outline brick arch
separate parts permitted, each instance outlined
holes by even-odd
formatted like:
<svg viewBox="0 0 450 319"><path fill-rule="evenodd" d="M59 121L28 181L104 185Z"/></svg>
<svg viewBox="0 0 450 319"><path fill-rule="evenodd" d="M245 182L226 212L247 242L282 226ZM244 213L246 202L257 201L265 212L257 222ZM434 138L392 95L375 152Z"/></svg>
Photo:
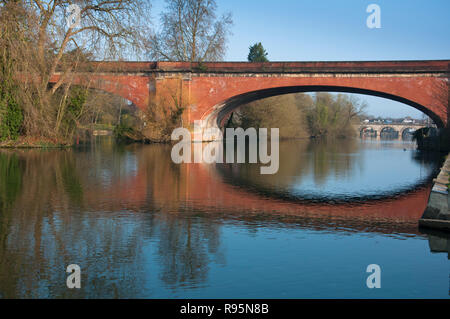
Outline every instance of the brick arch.
<svg viewBox="0 0 450 319"><path fill-rule="evenodd" d="M390 129L391 129L396 132L401 133L398 131L393 127L389 125L385 125L387 126L383 126L381 130L380 129L380 135L381 133L381 132L385 132L385 130Z"/></svg>
<svg viewBox="0 0 450 319"><path fill-rule="evenodd" d="M71 84L74 85L78 85L107 92L121 97L131 102L139 108L143 110L147 108L149 104L150 98L149 92L151 87L150 80L148 76L128 74L95 74L89 73L87 74L77 74L77 76L72 79ZM60 74L55 74L52 78L50 82L55 84L59 79Z"/></svg>
<svg viewBox="0 0 450 319"><path fill-rule="evenodd" d="M363 132L363 130L367 129L371 129L373 131L377 132L378 135L379 133L373 126L369 125L364 125L360 127L359 135L360 134L364 133Z"/></svg>
<svg viewBox="0 0 450 319"><path fill-rule="evenodd" d="M357 87L349 87L325 85L319 85L315 86L293 86L277 87L249 92L237 95L229 98L213 106L200 117L208 122L208 126L216 126L223 127L225 120L230 113L241 105L264 98L280 95L294 93L321 92L348 93L353 93L381 97L403 103L421 111L427 115L440 127L444 127L446 124L447 111L445 106L440 106L438 102L433 100L431 94L422 88L423 98L419 97L414 100L404 97L410 94L414 97L417 93L412 88L401 95L396 95L386 92L373 90ZM427 102L429 106L423 105L417 102L417 100ZM421 88L415 88L420 91Z"/></svg>
<svg viewBox="0 0 450 319"><path fill-rule="evenodd" d="M401 137L403 137L403 133L404 134L406 130L413 129L414 131L414 128L410 126L406 126L408 127L403 128L399 133Z"/></svg>
<svg viewBox="0 0 450 319"><path fill-rule="evenodd" d="M126 94L120 94L120 92L113 90L108 90L107 88L100 86L90 86L86 88L89 90L87 91L105 92L111 95L122 98L123 99L126 101L131 102L131 103L134 107L138 107L137 106L132 100L130 100L128 95ZM87 87L79 83L73 83L71 87L73 88L80 87L84 89Z"/></svg>

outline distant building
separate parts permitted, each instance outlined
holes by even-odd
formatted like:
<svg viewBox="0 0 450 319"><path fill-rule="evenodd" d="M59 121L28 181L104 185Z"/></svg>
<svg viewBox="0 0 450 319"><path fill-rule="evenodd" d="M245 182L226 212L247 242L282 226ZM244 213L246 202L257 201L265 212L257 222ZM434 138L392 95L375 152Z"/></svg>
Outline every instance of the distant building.
<svg viewBox="0 0 450 319"><path fill-rule="evenodd" d="M403 118L389 118L391 117L385 118L374 118L369 116L369 117L361 121L361 124L373 124L377 125L381 124L400 125L409 125L426 124L430 122L430 121L429 117L423 120L414 119L408 116Z"/></svg>

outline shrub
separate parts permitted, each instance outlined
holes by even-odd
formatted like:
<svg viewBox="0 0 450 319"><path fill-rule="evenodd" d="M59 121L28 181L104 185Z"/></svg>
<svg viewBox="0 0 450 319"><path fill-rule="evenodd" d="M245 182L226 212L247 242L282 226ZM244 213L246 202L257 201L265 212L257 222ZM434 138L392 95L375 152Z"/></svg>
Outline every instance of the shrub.
<svg viewBox="0 0 450 319"><path fill-rule="evenodd" d="M23 121L23 115L22 110L19 106L16 100L9 91L5 93L1 94L0 101L0 140L13 140L17 139L20 133L22 127Z"/></svg>

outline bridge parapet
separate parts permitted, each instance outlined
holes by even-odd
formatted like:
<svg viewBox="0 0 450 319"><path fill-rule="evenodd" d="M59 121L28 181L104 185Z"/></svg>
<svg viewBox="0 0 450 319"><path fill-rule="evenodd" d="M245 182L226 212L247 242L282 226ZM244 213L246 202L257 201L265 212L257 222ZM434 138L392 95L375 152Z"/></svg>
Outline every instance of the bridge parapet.
<svg viewBox="0 0 450 319"><path fill-rule="evenodd" d="M445 73L449 71L450 61L445 61L413 61L352 62L264 62L260 63L238 62L222 62L200 63L178 62L158 62L156 68L159 71L173 71L211 73L245 73L249 72L256 73L381 73Z"/></svg>
<svg viewBox="0 0 450 319"><path fill-rule="evenodd" d="M387 61L341 62L263 62L259 63L251 62L211 62L197 63L189 62L125 62L90 62L81 66L80 70L102 72L179 72L202 73L366 73L370 74L383 73L389 74L398 73L410 73L414 74L427 73L449 73L450 65L450 60L437 60L435 61Z"/></svg>

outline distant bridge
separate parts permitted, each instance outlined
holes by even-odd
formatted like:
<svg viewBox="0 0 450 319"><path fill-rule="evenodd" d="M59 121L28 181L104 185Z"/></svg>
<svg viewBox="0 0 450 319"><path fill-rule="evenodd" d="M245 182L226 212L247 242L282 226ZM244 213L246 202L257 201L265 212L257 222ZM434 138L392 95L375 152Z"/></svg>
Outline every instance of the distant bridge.
<svg viewBox="0 0 450 319"><path fill-rule="evenodd" d="M428 126L422 124L404 123L398 124L376 123L364 123L357 126L358 131L362 137L365 132L373 131L373 137L376 137L378 140L381 136L381 133L387 132L391 129L394 131L398 132L398 139L403 139L405 132L410 131L414 131Z"/></svg>

